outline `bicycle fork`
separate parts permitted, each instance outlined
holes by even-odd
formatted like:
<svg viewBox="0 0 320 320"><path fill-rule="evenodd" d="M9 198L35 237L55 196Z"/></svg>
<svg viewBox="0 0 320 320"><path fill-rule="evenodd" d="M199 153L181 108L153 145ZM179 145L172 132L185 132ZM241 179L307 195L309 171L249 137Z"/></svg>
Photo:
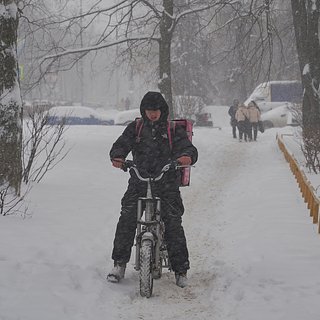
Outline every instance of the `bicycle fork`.
<svg viewBox="0 0 320 320"><path fill-rule="evenodd" d="M153 198L149 197L139 197L137 205L137 220L136 243L135 270L140 270L140 250L142 241L147 239L152 241L153 245L154 259L154 268L157 269L159 268L161 239L159 239L160 235L160 218L161 200L157 197ZM143 210L143 206L145 203L145 217L142 221Z"/></svg>

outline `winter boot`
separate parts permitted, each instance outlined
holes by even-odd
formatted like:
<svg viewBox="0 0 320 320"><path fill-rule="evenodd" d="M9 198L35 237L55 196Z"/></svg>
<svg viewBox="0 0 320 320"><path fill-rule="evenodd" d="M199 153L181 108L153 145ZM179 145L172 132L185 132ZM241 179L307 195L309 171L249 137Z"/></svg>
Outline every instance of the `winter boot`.
<svg viewBox="0 0 320 320"><path fill-rule="evenodd" d="M187 272L177 272L175 273L176 285L182 288L186 287L188 285Z"/></svg>
<svg viewBox="0 0 320 320"><path fill-rule="evenodd" d="M124 278L126 266L126 263L120 263L115 261L114 264L114 266L110 273L107 276L107 280L110 282L118 283L120 280Z"/></svg>

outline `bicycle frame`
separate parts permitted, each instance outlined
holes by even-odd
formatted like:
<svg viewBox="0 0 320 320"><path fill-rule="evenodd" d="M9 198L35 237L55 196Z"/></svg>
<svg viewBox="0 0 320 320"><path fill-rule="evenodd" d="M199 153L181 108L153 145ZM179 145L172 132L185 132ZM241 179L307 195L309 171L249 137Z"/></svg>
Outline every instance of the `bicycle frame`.
<svg viewBox="0 0 320 320"><path fill-rule="evenodd" d="M165 172L169 170L170 165L166 165L163 169L158 177L152 178L153 177L143 178L136 167L130 167L134 171L138 179L147 183L147 188L146 197L138 197L137 212L137 219L136 242L135 270L140 270L140 246L142 241L146 239L151 240L153 244L154 254L153 268L152 273L160 276L162 267L169 267L168 256L166 252L161 255L164 234L164 224L161 219L160 213L161 207L161 199L158 197L153 197L151 187L151 182L160 180ZM142 219L143 215L143 208L144 210L144 219ZM162 265L161 261L166 262Z"/></svg>
<svg viewBox="0 0 320 320"><path fill-rule="evenodd" d="M158 197L154 197L152 193L152 182L159 181L170 168L174 168L175 170L185 166L180 166L176 161L172 161L163 167L158 177L150 177L146 178L142 177L132 161L126 160L123 165L123 170L126 171L129 169L135 172L136 177L140 180L147 183L147 189L146 196L138 198L137 209L136 247L135 266L135 270L140 271L140 295L148 298L152 295L153 285L153 279L161 278L163 266L170 269L170 263L164 239L164 234L165 228L164 223L161 218L161 199Z"/></svg>

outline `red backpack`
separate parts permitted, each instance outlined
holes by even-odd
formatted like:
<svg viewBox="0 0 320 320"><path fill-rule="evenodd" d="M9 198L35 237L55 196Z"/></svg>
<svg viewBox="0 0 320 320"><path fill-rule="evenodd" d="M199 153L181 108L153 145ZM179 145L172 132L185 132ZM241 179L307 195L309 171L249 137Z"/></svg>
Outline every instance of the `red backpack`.
<svg viewBox="0 0 320 320"><path fill-rule="evenodd" d="M168 120L167 129L168 138L170 147L171 150L172 148L172 139L171 128L173 133L174 135L175 133L175 129L177 125L182 127L186 132L189 140L192 142L193 130L193 122L189 120L185 119L176 119L172 120ZM191 167L183 167L185 168L181 168L181 177L180 186L189 186L190 184L190 179ZM141 118L136 118L136 132L137 140L139 140L143 126L143 122Z"/></svg>

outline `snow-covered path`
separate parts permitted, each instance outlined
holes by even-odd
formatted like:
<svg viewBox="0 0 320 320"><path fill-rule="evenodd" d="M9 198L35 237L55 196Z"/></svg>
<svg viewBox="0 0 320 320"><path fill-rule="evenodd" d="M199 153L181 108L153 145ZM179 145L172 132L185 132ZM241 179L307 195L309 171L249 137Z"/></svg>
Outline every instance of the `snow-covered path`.
<svg viewBox="0 0 320 320"><path fill-rule="evenodd" d="M269 130L255 143L241 143L231 138L230 128L215 129L195 128L194 142L199 151L199 160L192 172L191 187L182 189L185 207L184 225L189 247L191 266L189 274L190 286L184 289L176 287L172 273L165 273L162 278L154 282L154 296L149 299L140 298L138 290L138 276L133 267L133 258L129 264L125 279L119 284L112 284L105 281L105 275L112 265L110 258L115 227L118 219L121 198L126 187L127 175L111 167L108 158L108 149L124 127L73 127L67 133L68 141L73 147L68 157L48 175L44 182L35 186L30 196L30 210L33 214L32 218L24 219L13 217L1 218L0 231L3 239L0 243L0 320L43 320L126 319L201 320L205 319L224 320L299 320L303 317L309 320L318 320L318 299L320 292L320 278L317 271L320 261L320 238L312 224L293 177L275 141L275 131Z"/></svg>

